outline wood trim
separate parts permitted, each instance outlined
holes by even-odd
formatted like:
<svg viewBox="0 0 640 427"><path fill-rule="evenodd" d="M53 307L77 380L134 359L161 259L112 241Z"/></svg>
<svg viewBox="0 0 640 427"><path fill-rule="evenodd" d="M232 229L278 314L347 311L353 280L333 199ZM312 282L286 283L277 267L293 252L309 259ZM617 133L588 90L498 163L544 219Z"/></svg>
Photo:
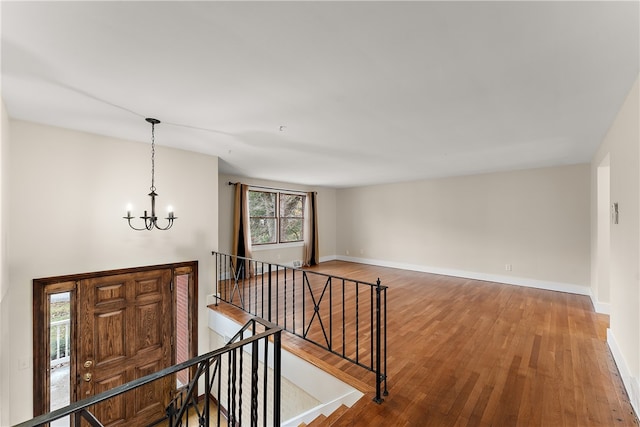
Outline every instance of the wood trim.
<svg viewBox="0 0 640 427"><path fill-rule="evenodd" d="M183 267L187 267L195 265L195 271L197 271L197 260L173 263L136 267L131 267L119 269L98 271L99 272L90 272L59 276L34 279L33 281L35 286L36 281L41 285L45 285L68 281L76 281L111 275L126 274L161 269L175 269Z"/></svg>
<svg viewBox="0 0 640 427"><path fill-rule="evenodd" d="M49 338L46 332L45 320L49 318L48 307L46 303L46 299L45 287L33 280L33 306L32 310L33 320L33 360L34 364L33 369L33 405L34 417L49 412L49 376L42 368L47 363L46 349L49 348Z"/></svg>
<svg viewBox="0 0 640 427"><path fill-rule="evenodd" d="M192 274L190 275L189 292L189 300L195 309L189 311L189 323L191 330L191 338L190 342L191 346L190 351L191 352L190 357L196 357L198 354L198 315L199 311L198 298L198 264L196 262L192 270ZM197 368L193 366L191 377L195 375Z"/></svg>
<svg viewBox="0 0 640 427"><path fill-rule="evenodd" d="M34 415L40 415L49 411L49 404L50 376L48 375L49 369L49 358L50 338L47 332L48 319L50 318L50 314L48 301L51 294L66 292L74 292L76 283L72 281L67 281L51 284L47 286L40 286L35 279L33 285L33 352L34 368L33 375L34 405ZM72 323L70 330L71 340L75 340L75 328ZM72 319L75 311L74 303L70 307ZM44 342L38 341L38 337L42 337ZM42 396L42 399L36 399L35 396ZM70 372L70 375L74 376L75 372ZM74 389L69 391L73 393Z"/></svg>

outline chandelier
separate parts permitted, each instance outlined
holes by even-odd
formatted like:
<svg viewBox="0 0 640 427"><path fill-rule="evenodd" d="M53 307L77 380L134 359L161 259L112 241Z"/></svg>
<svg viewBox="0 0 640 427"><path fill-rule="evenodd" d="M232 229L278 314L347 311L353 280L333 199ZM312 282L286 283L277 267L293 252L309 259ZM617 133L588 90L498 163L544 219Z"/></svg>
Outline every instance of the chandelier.
<svg viewBox="0 0 640 427"><path fill-rule="evenodd" d="M155 199L158 195L155 191L156 189L154 183L155 161L155 125L160 123L159 120L152 118L146 118L145 120L152 125L151 136L152 134L151 143L151 184L149 196L151 197L151 215L149 215L147 210L144 211L144 216L138 217L143 220L144 227L138 228L131 224L131 220L135 217L131 216L130 207L127 211L127 216L123 217L128 223L131 228L138 231L157 229L162 230L167 230L171 228L175 219L178 219L174 215L173 209L169 208L168 216L164 219L169 220L166 226L162 227L158 225L157 221L158 219L155 212Z"/></svg>

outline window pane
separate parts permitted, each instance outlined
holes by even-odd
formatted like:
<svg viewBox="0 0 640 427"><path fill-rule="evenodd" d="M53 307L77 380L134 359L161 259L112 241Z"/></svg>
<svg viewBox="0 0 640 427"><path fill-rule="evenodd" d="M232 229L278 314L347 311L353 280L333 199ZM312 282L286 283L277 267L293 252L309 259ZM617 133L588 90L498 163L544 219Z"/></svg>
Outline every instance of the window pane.
<svg viewBox="0 0 640 427"><path fill-rule="evenodd" d="M251 236L252 240L252 244L276 243L276 218L251 218L250 221Z"/></svg>
<svg viewBox="0 0 640 427"><path fill-rule="evenodd" d="M190 339L189 306L189 274L174 275L175 290L176 314L174 327L175 333L175 363L178 364L188 361L190 357ZM190 380L190 369L186 368L175 375L176 382L176 388L179 389L188 385Z"/></svg>
<svg viewBox="0 0 640 427"><path fill-rule="evenodd" d="M303 218L303 205L305 196L301 195L288 194L280 193L280 213L281 217L292 217Z"/></svg>
<svg viewBox="0 0 640 427"><path fill-rule="evenodd" d="M281 218L281 228L280 230L281 242L288 242L299 241L303 240L303 218Z"/></svg>
<svg viewBox="0 0 640 427"><path fill-rule="evenodd" d="M248 192L249 202L249 212L251 217L276 217L276 193L270 192L250 191Z"/></svg>
<svg viewBox="0 0 640 427"><path fill-rule="evenodd" d="M71 347L72 342L70 337L71 333L71 292L63 292L49 295L49 306L50 320L49 324L50 342L50 410L53 411L69 405L71 401L71 394L70 390L71 378L70 369ZM65 427L70 425L70 415L50 423L51 427Z"/></svg>
<svg viewBox="0 0 640 427"><path fill-rule="evenodd" d="M250 224L252 244L260 244L277 243L277 193L262 191L248 191L249 202Z"/></svg>

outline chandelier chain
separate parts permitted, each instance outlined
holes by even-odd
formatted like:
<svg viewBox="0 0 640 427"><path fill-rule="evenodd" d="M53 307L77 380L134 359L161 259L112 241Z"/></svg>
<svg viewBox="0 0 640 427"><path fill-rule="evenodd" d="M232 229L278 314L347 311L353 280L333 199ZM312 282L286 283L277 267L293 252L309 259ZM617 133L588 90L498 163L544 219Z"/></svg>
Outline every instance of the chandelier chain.
<svg viewBox="0 0 640 427"><path fill-rule="evenodd" d="M150 189L153 193L155 190L154 178L155 172L155 123L152 123L152 140L151 161L151 185Z"/></svg>

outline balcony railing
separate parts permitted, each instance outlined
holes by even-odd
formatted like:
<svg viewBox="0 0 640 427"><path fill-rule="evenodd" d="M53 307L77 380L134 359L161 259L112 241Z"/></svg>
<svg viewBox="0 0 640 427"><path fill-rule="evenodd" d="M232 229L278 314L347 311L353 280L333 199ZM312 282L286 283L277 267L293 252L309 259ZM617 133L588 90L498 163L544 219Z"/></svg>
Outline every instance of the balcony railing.
<svg viewBox="0 0 640 427"><path fill-rule="evenodd" d="M83 421L94 427L101 427L109 420L98 420L93 412L94 405L103 404L125 393L174 375L185 369L193 368L196 372L187 386L180 389L166 409L166 416L157 420L149 420L148 426L161 424L175 427L188 425L189 416L198 418L196 424L203 427L218 426L280 426L281 368L281 327L257 317L247 322L225 347L116 387L112 389L20 424L14 427L29 427L42 426L69 415L72 427L81 426ZM198 383L204 384L204 403L198 406ZM213 406L216 413L210 412Z"/></svg>
<svg viewBox="0 0 640 427"><path fill-rule="evenodd" d="M55 321L50 323L51 337L51 343L50 362L51 368L69 362L70 350L70 319L66 319L64 320Z"/></svg>
<svg viewBox="0 0 640 427"><path fill-rule="evenodd" d="M381 403L383 395L387 395L387 361L386 346L387 338L386 317L387 286L382 286L379 279L375 284L322 273L213 252L215 258L217 281L217 298L238 307L251 314L275 323L285 330L325 349L375 374L376 394L374 401Z"/></svg>

